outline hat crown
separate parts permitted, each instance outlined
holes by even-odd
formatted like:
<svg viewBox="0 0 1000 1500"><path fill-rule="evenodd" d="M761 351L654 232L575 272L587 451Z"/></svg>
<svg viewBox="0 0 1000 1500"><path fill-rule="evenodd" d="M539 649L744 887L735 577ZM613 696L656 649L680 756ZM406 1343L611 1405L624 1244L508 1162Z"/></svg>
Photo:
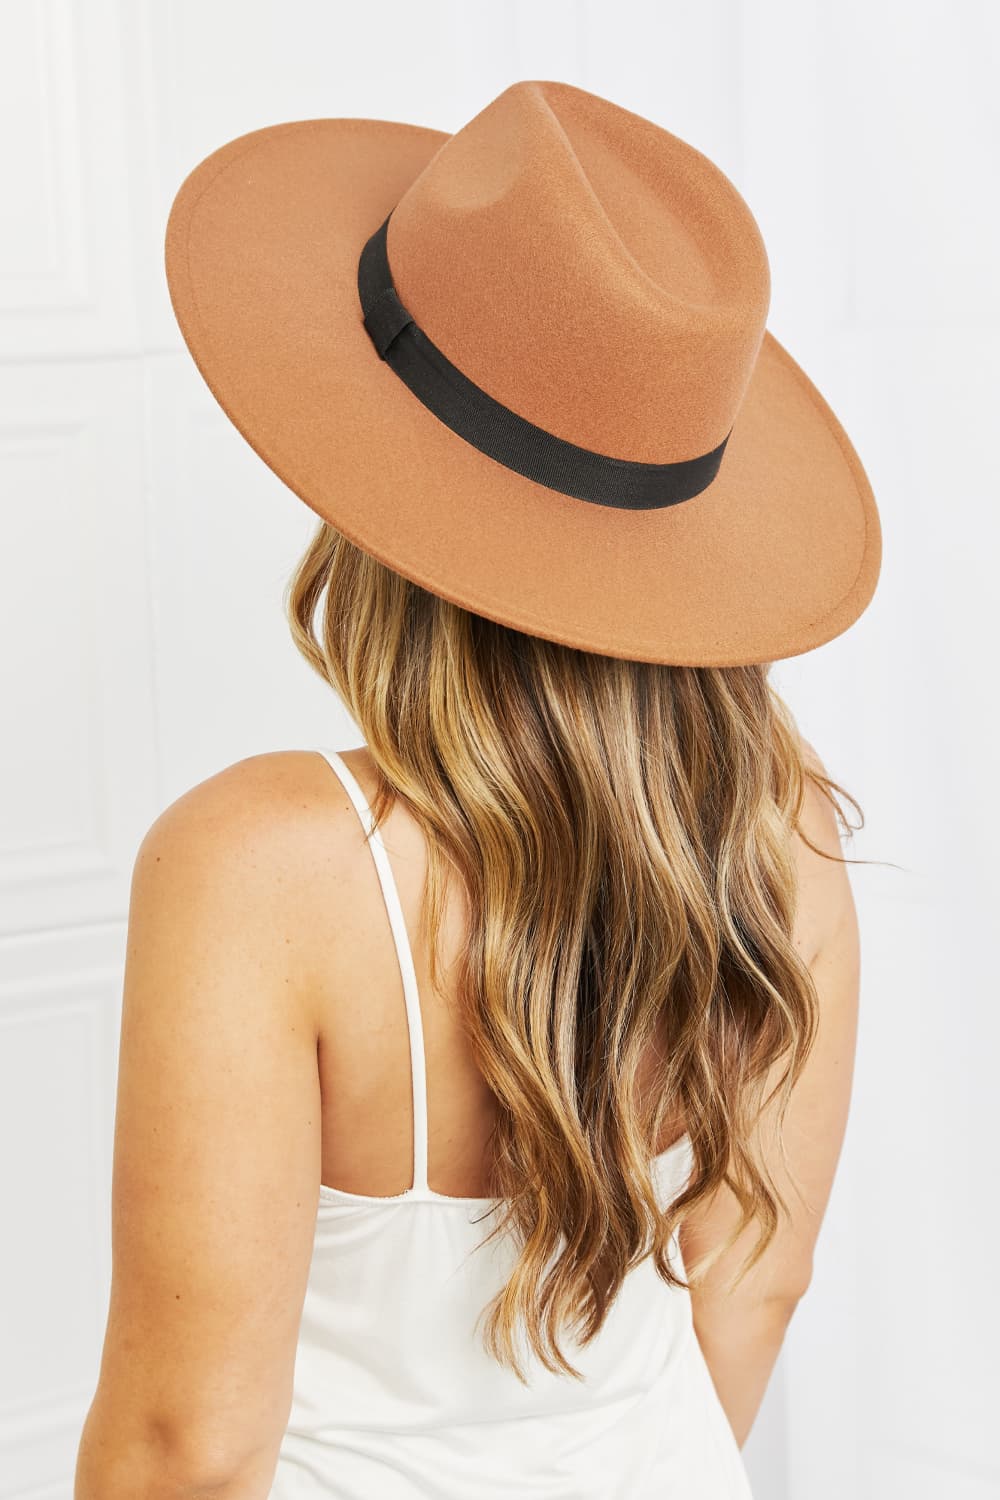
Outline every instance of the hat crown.
<svg viewBox="0 0 1000 1500"><path fill-rule="evenodd" d="M557 437L598 452L639 462L666 463L698 457L723 441L735 420L764 335L770 291L767 257L757 224L738 190L710 160L667 130L598 96L568 84L530 80L513 84L445 141L395 205L388 224L387 251L396 293L419 326L455 366L496 400Z"/></svg>

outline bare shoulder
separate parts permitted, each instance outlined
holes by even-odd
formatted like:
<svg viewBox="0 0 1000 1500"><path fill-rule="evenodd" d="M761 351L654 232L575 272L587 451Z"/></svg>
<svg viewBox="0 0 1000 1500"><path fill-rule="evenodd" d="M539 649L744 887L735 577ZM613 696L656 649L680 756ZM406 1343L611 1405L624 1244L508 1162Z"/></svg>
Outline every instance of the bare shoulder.
<svg viewBox="0 0 1000 1500"><path fill-rule="evenodd" d="M132 906L155 898L160 904L199 897L203 911L209 904L218 929L253 929L256 943L272 939L294 949L299 966L306 957L316 914L328 907L330 894L357 849L358 819L340 783L321 755L308 749L258 753L228 766L187 790L159 814L142 839L133 871Z"/></svg>
<svg viewBox="0 0 1000 1500"><path fill-rule="evenodd" d="M191 787L160 813L143 839L160 847L180 841L186 846L210 848L240 856L239 870L248 876L261 867L260 856L266 856L265 873L275 873L275 857L283 864L282 856L297 861L312 848L320 850L329 848L329 834L343 819L338 816L348 804L341 785L321 755L311 749L264 752L239 760Z"/></svg>
<svg viewBox="0 0 1000 1500"><path fill-rule="evenodd" d="M807 778L798 824L792 839L798 886L798 908L795 938L802 955L810 964L821 951L853 925L855 909L838 819L833 802L822 786ZM807 767L821 777L829 774L814 746L803 739L802 748Z"/></svg>

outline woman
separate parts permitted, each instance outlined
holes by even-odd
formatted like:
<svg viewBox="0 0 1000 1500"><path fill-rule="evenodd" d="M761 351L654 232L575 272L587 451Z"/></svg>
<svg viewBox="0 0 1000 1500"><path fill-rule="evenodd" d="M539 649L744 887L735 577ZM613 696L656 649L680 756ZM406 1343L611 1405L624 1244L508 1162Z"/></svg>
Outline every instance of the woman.
<svg viewBox="0 0 1000 1500"><path fill-rule="evenodd" d="M255 755L194 788L159 817L142 843L133 876L116 1116L113 1287L101 1375L79 1449L76 1500L129 1496L356 1497L745 1497L750 1491L740 1453L810 1267L847 1120L857 1012L858 929L839 839L839 792L768 682L768 666L846 630L871 600L881 559L878 514L857 455L816 389L765 330L768 270L757 227L735 189L705 158L650 122L568 84L513 84L454 135L370 120L311 121L259 130L214 152L182 185L167 230L167 276L183 334L212 391L249 442L322 520L287 597L296 644L349 708L367 748Z"/></svg>

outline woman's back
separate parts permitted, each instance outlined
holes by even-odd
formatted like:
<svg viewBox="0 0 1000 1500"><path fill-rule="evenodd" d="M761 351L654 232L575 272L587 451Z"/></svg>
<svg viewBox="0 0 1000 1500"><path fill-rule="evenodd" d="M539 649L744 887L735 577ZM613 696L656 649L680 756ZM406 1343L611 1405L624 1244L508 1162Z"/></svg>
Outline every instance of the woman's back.
<svg viewBox="0 0 1000 1500"><path fill-rule="evenodd" d="M389 1197L412 1185L412 1110L408 1028L402 981L376 865L364 843L360 820L334 762L324 751L292 755L303 792L326 807L328 835L338 837L337 861L330 875L327 903L317 903L315 971L322 981L317 996L322 1107L322 1181L346 1190ZM428 1094L428 1178L440 1193L458 1197L483 1197L488 1189L484 1158L495 1113L492 1097L476 1065L457 997L446 972L462 951L469 929L458 886L450 888L438 936L444 981L436 991L431 984L429 956L419 934L418 913L427 871L426 840L403 798L396 798L380 829L404 919L420 1002ZM793 940L807 962L819 948L827 919L822 890L814 890L816 861L812 859L802 881ZM369 751L361 748L333 753L354 780L366 805L374 798L375 773ZM816 839L828 817L810 792L801 824ZM685 1133L684 1120L674 1115L657 1145L663 1153Z"/></svg>
<svg viewBox="0 0 1000 1500"><path fill-rule="evenodd" d="M412 939L426 867L419 828L398 801L367 849L362 839L374 783L366 752L325 752L338 822L347 819L331 878L330 930L316 932L317 956L328 952L329 990L320 998L319 1057L322 1104L323 1169L314 1250L300 1330L292 1408L272 1491L273 1500L313 1493L326 1496L451 1497L522 1492L555 1497L659 1496L680 1485L686 1497L725 1500L750 1493L740 1454L694 1334L689 1293L663 1283L648 1258L630 1272L598 1337L570 1354L585 1379L576 1382L529 1360L527 1386L485 1352L478 1337L479 1315L510 1274L517 1257L506 1237L484 1244L495 1210L485 1191L484 1148L493 1117L487 1090L477 1073L452 994L431 991L427 956ZM690 1143L684 1133L673 1138L653 1165L658 1195L664 1203L682 1190L691 1167ZM449 904L442 948L446 962L463 942L462 912Z"/></svg>

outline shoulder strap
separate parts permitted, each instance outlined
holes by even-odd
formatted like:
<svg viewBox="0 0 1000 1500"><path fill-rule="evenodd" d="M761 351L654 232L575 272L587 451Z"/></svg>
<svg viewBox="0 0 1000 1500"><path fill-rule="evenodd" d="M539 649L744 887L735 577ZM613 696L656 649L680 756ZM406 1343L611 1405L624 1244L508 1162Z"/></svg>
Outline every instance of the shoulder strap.
<svg viewBox="0 0 1000 1500"><path fill-rule="evenodd" d="M411 1191L426 1191L428 1187L427 1100L425 1052L419 995L411 948L397 886L379 828L374 828L371 810L356 778L336 751L320 747L318 754L322 754L341 781L357 812L365 831L380 883L401 973L408 1026L411 1076L413 1131L413 1183Z"/></svg>

